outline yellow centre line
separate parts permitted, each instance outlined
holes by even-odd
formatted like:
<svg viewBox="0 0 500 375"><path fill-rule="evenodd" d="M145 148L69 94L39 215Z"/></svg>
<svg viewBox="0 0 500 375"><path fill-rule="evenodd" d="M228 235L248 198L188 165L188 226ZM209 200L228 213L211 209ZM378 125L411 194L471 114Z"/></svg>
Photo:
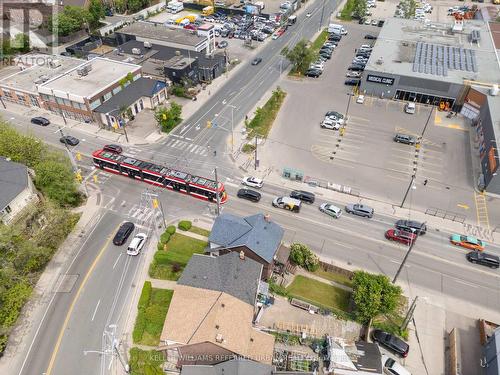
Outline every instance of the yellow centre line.
<svg viewBox="0 0 500 375"><path fill-rule="evenodd" d="M45 371L45 375L51 375L55 362L64 334L77 301L90 276L105 250L108 246L113 236L110 236L107 240L104 246L102 247L94 261L87 272L80 286L77 291L68 311L62 326L59 334L46 372ZM116 232L120 224L113 230L112 233Z"/></svg>

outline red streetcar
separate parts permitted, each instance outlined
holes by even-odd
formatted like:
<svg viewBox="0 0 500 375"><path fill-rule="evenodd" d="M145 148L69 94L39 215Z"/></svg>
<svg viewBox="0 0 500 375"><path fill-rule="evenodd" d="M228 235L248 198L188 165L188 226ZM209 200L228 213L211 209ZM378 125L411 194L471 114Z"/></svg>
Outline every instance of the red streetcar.
<svg viewBox="0 0 500 375"><path fill-rule="evenodd" d="M98 150L93 153L93 162L96 167L106 170L109 172L128 176L128 177L185 194L211 202L216 202L216 193L219 194L220 203L225 203L227 199L227 194L222 183L219 182L218 187L215 181L193 175L167 167L136 159L132 157L104 150Z"/></svg>

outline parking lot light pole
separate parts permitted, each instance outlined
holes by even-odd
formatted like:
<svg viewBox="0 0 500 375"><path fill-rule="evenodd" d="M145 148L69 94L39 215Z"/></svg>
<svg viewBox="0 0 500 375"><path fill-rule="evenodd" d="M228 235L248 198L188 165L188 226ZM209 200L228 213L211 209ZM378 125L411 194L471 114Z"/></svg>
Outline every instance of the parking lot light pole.
<svg viewBox="0 0 500 375"><path fill-rule="evenodd" d="M403 208L404 204L406 200L410 190L414 185L415 178L415 174L413 174L411 178L411 180L405 193L404 197L400 206L400 208Z"/></svg>

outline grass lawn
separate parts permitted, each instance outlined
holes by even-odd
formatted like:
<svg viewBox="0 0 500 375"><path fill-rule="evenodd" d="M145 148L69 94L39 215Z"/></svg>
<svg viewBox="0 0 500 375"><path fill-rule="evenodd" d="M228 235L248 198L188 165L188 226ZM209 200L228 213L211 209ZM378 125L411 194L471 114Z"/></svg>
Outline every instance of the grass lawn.
<svg viewBox="0 0 500 375"><path fill-rule="evenodd" d="M210 235L210 231L199 227L193 226L189 229L189 231L194 233L197 234L207 237Z"/></svg>
<svg viewBox="0 0 500 375"><path fill-rule="evenodd" d="M129 373L132 375L163 375L164 373L161 368L161 365L164 361L164 357L162 352L157 351L153 350L149 351L142 350L138 348L131 348L130 353L130 359L129 363L131 372Z"/></svg>
<svg viewBox="0 0 500 375"><path fill-rule="evenodd" d="M152 288L149 297L149 301L144 301L144 305L142 308L138 306L139 311L134 328L133 335L134 343L151 346L158 346L165 319L173 294L173 290Z"/></svg>
<svg viewBox="0 0 500 375"><path fill-rule="evenodd" d="M347 0L341 12L341 16L340 18L345 21L349 21L352 20L352 13L354 9L355 1L353 0Z"/></svg>
<svg viewBox="0 0 500 375"><path fill-rule="evenodd" d="M315 55L324 44L328 38L328 34L327 29L324 29L315 40L311 45L310 48Z"/></svg>
<svg viewBox="0 0 500 375"><path fill-rule="evenodd" d="M257 135L266 138L279 111L282 104L287 94L281 89L277 88L273 93L270 99L265 103L263 107L257 108L255 115L251 121L246 125L248 132L249 130L248 137L250 139Z"/></svg>
<svg viewBox="0 0 500 375"><path fill-rule="evenodd" d="M317 271L314 272L314 274L327 280L333 281L338 283L349 287L352 288L353 284L352 282L347 276L337 273L326 271L320 267Z"/></svg>
<svg viewBox="0 0 500 375"><path fill-rule="evenodd" d="M395 334L402 337L407 340L408 338L408 329L404 330L404 331L400 329L409 306L408 305L408 300L405 296L401 296L400 300L396 309L394 313L389 314L376 317L373 321L372 325L376 328Z"/></svg>
<svg viewBox="0 0 500 375"><path fill-rule="evenodd" d="M154 259L150 266L149 273L151 277L160 279L173 280L178 280L184 268L193 254L197 253L202 254L207 245L206 241L199 240L177 233L171 236L169 241L166 245L166 250L160 250L155 253Z"/></svg>
<svg viewBox="0 0 500 375"><path fill-rule="evenodd" d="M305 277L301 275L298 275L287 289L289 295L322 307L337 310L341 310L347 312L350 298L350 293L346 291L316 280Z"/></svg>

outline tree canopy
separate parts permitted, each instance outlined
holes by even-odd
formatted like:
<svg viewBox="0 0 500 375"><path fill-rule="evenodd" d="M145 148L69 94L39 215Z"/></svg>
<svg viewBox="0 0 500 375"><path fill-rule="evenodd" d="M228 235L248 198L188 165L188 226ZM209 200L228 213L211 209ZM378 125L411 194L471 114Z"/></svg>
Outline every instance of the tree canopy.
<svg viewBox="0 0 500 375"><path fill-rule="evenodd" d="M160 127L163 132L169 132L182 121L181 115L182 113L182 105L172 102L169 109L160 105L155 111L155 115L154 116Z"/></svg>
<svg viewBox="0 0 500 375"><path fill-rule="evenodd" d="M313 54L310 48L308 48L308 42L303 39L296 44L292 49L285 47L280 53L287 58L291 62L293 66L293 71L299 72L303 74L308 68L313 58Z"/></svg>
<svg viewBox="0 0 500 375"><path fill-rule="evenodd" d="M308 270L309 271L313 272L318 269L319 265L319 259L306 245L298 243L293 243L290 248L291 250L290 257L294 263Z"/></svg>

